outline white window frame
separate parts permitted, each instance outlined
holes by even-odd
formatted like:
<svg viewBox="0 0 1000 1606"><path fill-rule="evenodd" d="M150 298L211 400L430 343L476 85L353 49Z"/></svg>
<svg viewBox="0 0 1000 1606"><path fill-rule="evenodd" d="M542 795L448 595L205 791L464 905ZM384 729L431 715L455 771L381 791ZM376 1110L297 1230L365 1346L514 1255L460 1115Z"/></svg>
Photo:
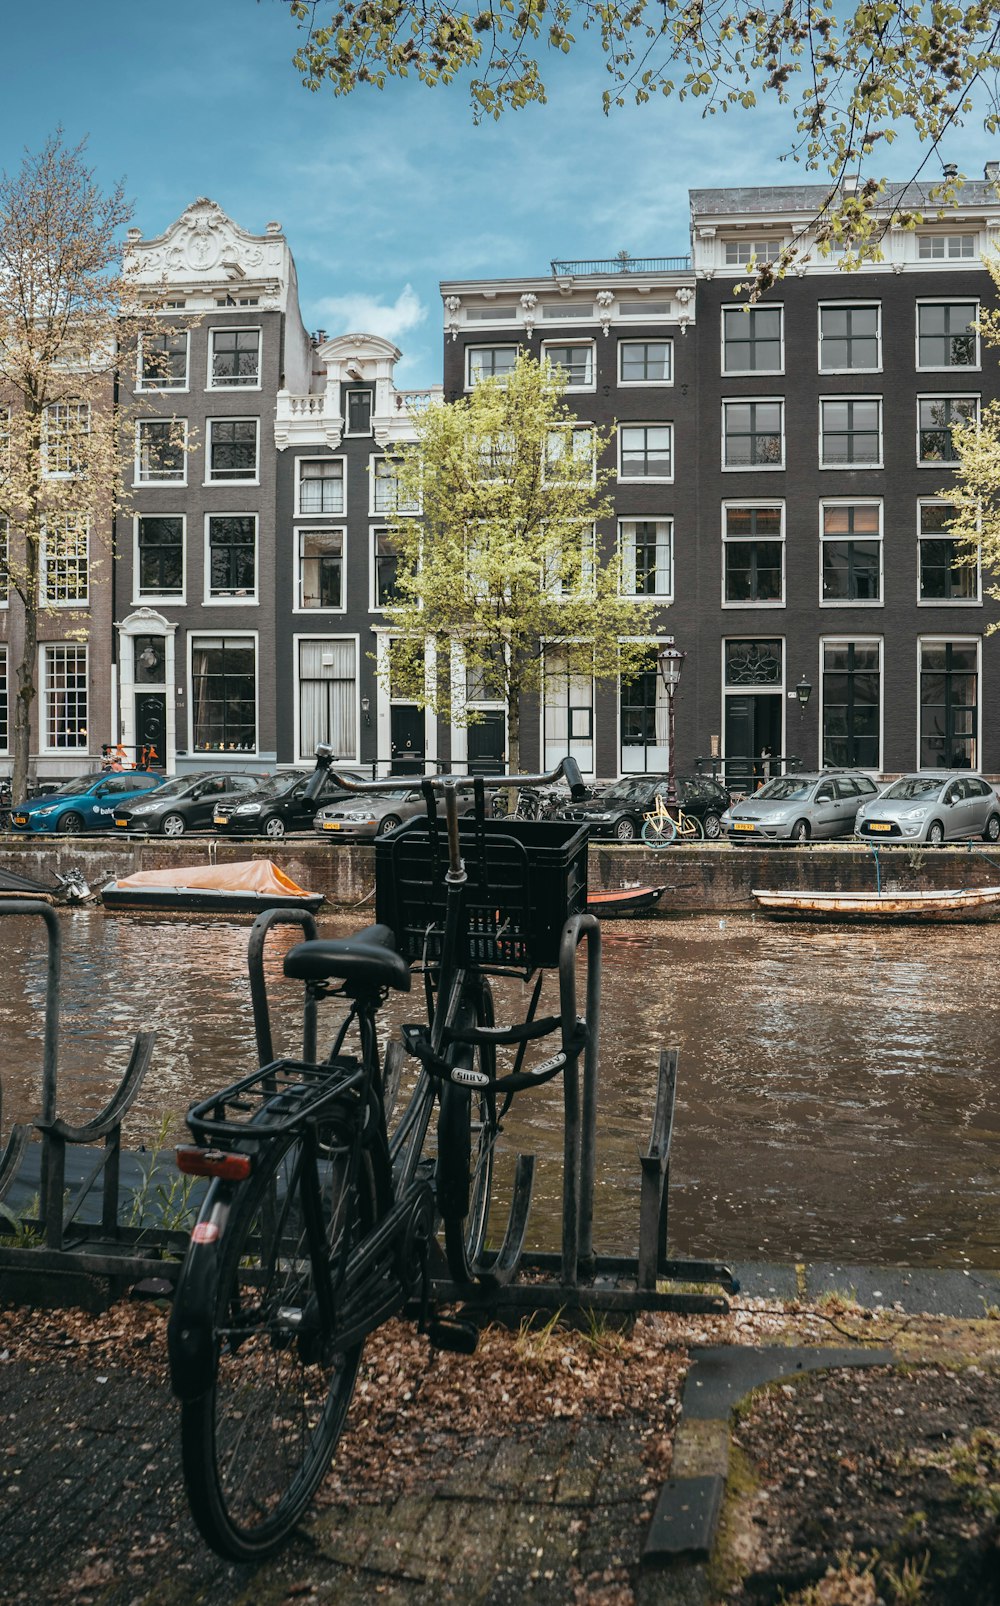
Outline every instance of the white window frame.
<svg viewBox="0 0 1000 1606"><path fill-rule="evenodd" d="M959 467L956 460L923 459L921 455L921 402L953 402L972 401L975 405L975 422L978 426L981 413L981 393L946 393L934 392L932 393L918 393L916 412L916 464L919 469L929 469L941 472L953 472Z"/></svg>
<svg viewBox="0 0 1000 1606"><path fill-rule="evenodd" d="M541 344L541 361L548 361L554 371L568 374L568 370L558 365L551 364L550 349L577 347L588 351L589 379L579 383L571 382L568 378L565 387L566 393L592 392L596 390L597 374L596 342L592 339L544 339Z"/></svg>
<svg viewBox="0 0 1000 1606"><path fill-rule="evenodd" d="M50 516L66 523L76 519L82 527L83 545L82 563L85 583L83 596L76 598L61 598L49 591L49 575L50 561L56 565L66 560L57 556L51 559L48 548L48 526L43 524L39 560L39 595L41 604L47 608L58 610L88 609L90 605L90 520L88 514L74 514L68 511ZM71 561L79 562L78 556Z"/></svg>
<svg viewBox="0 0 1000 1606"><path fill-rule="evenodd" d="M786 604L787 555L786 532L786 504L784 498L729 497L723 500L721 507L721 607L727 611L770 610L784 608ZM772 539L781 545L781 591L779 599L747 601L728 601L726 597L726 553L730 546L748 545L761 539ZM774 537L766 537L732 535L728 533L728 511L736 508L755 509L777 508L780 515L780 533Z"/></svg>
<svg viewBox="0 0 1000 1606"><path fill-rule="evenodd" d="M136 355L136 389L138 393L172 395L188 393L190 389L190 330L186 328L175 328L171 327L160 332L183 336L185 344L184 376L182 384L146 383L143 377L143 343L147 332L139 332Z"/></svg>
<svg viewBox="0 0 1000 1606"><path fill-rule="evenodd" d="M391 534L391 526L383 523L369 526L369 612L374 614L391 615L395 610L393 606L380 603L378 599L377 576L377 537L382 534Z"/></svg>
<svg viewBox="0 0 1000 1606"><path fill-rule="evenodd" d="M547 716L549 705L547 693L547 682L549 677L548 662L550 652L560 652L566 648L568 642L546 640L541 644L543 653L540 719L540 730L539 734L542 753L542 768L547 770L550 766L545 761L547 737ZM568 731L567 746L571 756L577 756L574 752L574 742L583 743L590 742L591 757L589 765L580 764L581 772L586 775L596 774L597 730L595 680L592 673L590 678L590 733L588 738L574 737L572 730ZM578 679L587 679L586 675L578 675Z"/></svg>
<svg viewBox="0 0 1000 1606"><path fill-rule="evenodd" d="M295 591L292 612L309 618L343 615L347 610L347 567L348 531L346 522L322 522L296 524L293 529L293 558ZM303 602L302 551L302 538L311 534L339 534L341 538L341 604L308 606Z"/></svg>
<svg viewBox="0 0 1000 1606"><path fill-rule="evenodd" d="M187 514L169 511L143 510L133 515L133 568L132 607L146 606L155 603L180 606L186 604L186 591L188 567ZM139 527L144 518L176 518L181 520L181 537L182 581L180 592L146 592L141 589Z"/></svg>
<svg viewBox="0 0 1000 1606"><path fill-rule="evenodd" d="M720 327L720 373L726 381L736 377L755 378L759 376L771 376L785 374L784 303L764 303L752 307L740 306L735 307L725 306L721 308ZM757 312L772 312L778 312L779 330L778 342L779 350L779 366L775 368L730 368L726 366L727 333L729 317L752 319Z"/></svg>
<svg viewBox="0 0 1000 1606"><path fill-rule="evenodd" d="M307 455L296 456L294 470L294 517L306 519L346 519L347 505L347 493L348 463L346 457L340 455L328 456ZM342 495L340 509L302 509L302 465L317 462L329 466L339 463L341 468L340 481ZM336 477L331 475L331 483L336 483Z"/></svg>
<svg viewBox="0 0 1000 1606"><path fill-rule="evenodd" d="M367 439L372 437L375 411L376 394L374 385L353 384L344 388L343 397L344 433L345 438ZM367 394L369 398L369 427L364 430L353 430L349 428L350 412L350 396Z"/></svg>
<svg viewBox="0 0 1000 1606"><path fill-rule="evenodd" d="M6 517L0 517L0 560L6 567L10 559L10 520ZM9 577L0 576L0 610L6 610L9 606L9 600L10 582Z"/></svg>
<svg viewBox="0 0 1000 1606"><path fill-rule="evenodd" d="M817 306L817 370L820 375L847 375L879 373L883 371L883 329L882 304L879 300L863 298L855 300L824 300ZM876 331L875 336L877 356L876 366L870 368L854 367L841 368L823 366L823 314L827 311L857 311L874 308L876 315Z"/></svg>
<svg viewBox="0 0 1000 1606"><path fill-rule="evenodd" d="M819 545L818 584L819 606L824 610L855 609L870 610L885 607L885 517L883 497L859 493L852 496L821 497L819 505ZM829 540L877 541L879 553L878 584L879 593L877 599L825 599L823 593L823 554L825 543ZM876 535L860 535L824 534L824 510L835 507L854 507L860 505L878 507L878 531Z"/></svg>
<svg viewBox="0 0 1000 1606"><path fill-rule="evenodd" d="M786 413L784 396L768 396L749 395L724 397L721 402L721 469L723 473L767 473L784 471L786 455ZM774 463L757 463L728 464L726 460L728 436L726 425L728 408L747 405L776 405L780 411L780 430L781 452L779 461Z"/></svg>
<svg viewBox="0 0 1000 1606"><path fill-rule="evenodd" d="M212 607L255 606L259 603L260 520L257 512L245 510L214 510L204 515L203 532L203 605ZM211 589L211 551L210 526L212 521L220 518L252 518L254 522L254 590L239 594L228 594L224 592L216 592Z"/></svg>
<svg viewBox="0 0 1000 1606"><path fill-rule="evenodd" d="M258 325L210 325L208 331L207 353L206 390L217 394L224 393L259 391L262 387L263 345L263 328ZM220 333L236 334L257 333L257 378L255 383L219 383L215 381L214 370L214 350L215 336Z"/></svg>
<svg viewBox="0 0 1000 1606"><path fill-rule="evenodd" d="M676 470L675 447L675 431L673 422L668 420L650 421L631 421L619 425L617 436L618 445L617 478L619 484L626 485L668 483L674 483ZM627 475L623 473L623 456L626 431L635 429L649 430L654 429L662 429L668 432L669 439L670 473L665 475Z"/></svg>
<svg viewBox="0 0 1000 1606"><path fill-rule="evenodd" d="M983 683L983 635L937 630L918 635L915 644L916 655L914 688L915 698L915 761L914 768L918 768L921 748L921 726L922 706L920 692L920 683L922 671L922 653L924 646L945 645L964 647L974 646L976 650L977 706L977 724L974 738L977 760L974 771L982 769L983 719L984 688Z"/></svg>
<svg viewBox="0 0 1000 1606"><path fill-rule="evenodd" d="M865 393L853 394L841 393L820 396L818 400L818 467L821 472L841 472L874 471L884 468L884 411L883 396ZM829 463L825 461L825 443L827 433L824 428L824 409L827 403L834 405L852 403L876 404L878 412L878 459L874 462L864 462L846 461ZM852 500L866 500L863 496Z"/></svg>
<svg viewBox="0 0 1000 1606"><path fill-rule="evenodd" d="M379 479L378 464L393 461L392 452L378 451L369 455L369 517L383 521L389 516L406 517L419 517L422 513L422 497L414 507L379 508L376 504Z"/></svg>
<svg viewBox="0 0 1000 1606"><path fill-rule="evenodd" d="M618 383L620 388L665 388L674 386L674 343L672 338L665 337L660 339L620 338L618 342ZM647 347L653 345L667 347L668 357L669 377L665 379L624 379L623 374L623 358L625 350L630 347Z"/></svg>
<svg viewBox="0 0 1000 1606"><path fill-rule="evenodd" d="M254 651L254 704L255 708L254 745L248 757L260 754L260 697L261 661L259 633L256 629L250 630L203 627L188 629L186 646L187 682L190 692L187 716L187 745L189 753L194 753L195 692L193 674L193 660L196 642L202 639L223 638L224 642L252 644ZM199 754L212 752L208 749L197 749Z"/></svg>
<svg viewBox="0 0 1000 1606"><path fill-rule="evenodd" d="M580 584L574 588L567 587L552 575L550 567L544 564L540 582L543 593L552 600L558 602L576 602L594 597L595 591L597 564L597 535L596 524L592 523L580 530Z"/></svg>
<svg viewBox="0 0 1000 1606"><path fill-rule="evenodd" d="M617 532L621 579L620 595L625 598L668 604L674 602L675 582L674 528L675 521L672 515L618 518ZM667 525L667 540L669 575L669 589L644 592L626 589L625 581L628 573L635 574L635 540L634 527L630 538L627 533L627 527L640 524ZM627 541L631 539L631 561L627 555Z"/></svg>
<svg viewBox="0 0 1000 1606"><path fill-rule="evenodd" d="M981 547L978 551L975 573L975 595L971 597L926 598L921 595L921 548L924 540L949 539L943 532L923 532L921 510L929 506L955 506L946 497L922 496L917 498L917 570L916 574L917 596L917 606L925 608L979 608L983 607Z"/></svg>
<svg viewBox="0 0 1000 1606"><path fill-rule="evenodd" d="M513 353L515 363L520 348L518 344L507 341L502 342L480 343L467 345L464 353L465 377L464 389L471 391L480 380L472 376L472 358L475 353L486 351L508 351ZM502 383L506 379L506 374L480 376L480 377L500 379Z"/></svg>
<svg viewBox="0 0 1000 1606"><path fill-rule="evenodd" d="M842 632L820 635L818 645L818 687L819 693L818 732L818 764L823 765L825 714L824 684L825 676L825 646L877 645L879 654L878 670L879 684L878 766L861 768L861 772L875 778L881 771L885 749L884 734L886 699L885 668L885 645L883 636L859 631L847 633Z"/></svg>
<svg viewBox="0 0 1000 1606"><path fill-rule="evenodd" d="M259 416L244 415L216 416L206 419L205 460L205 487L224 488L235 486L259 486L261 466L261 421ZM255 474L241 478L227 476L214 478L211 474L213 434L215 425L245 424L249 422L255 425Z"/></svg>
<svg viewBox="0 0 1000 1606"><path fill-rule="evenodd" d="M0 712L3 720L1 728L6 732L5 738L0 744L0 753L7 754L10 750L11 715L10 702L10 657L7 642L0 641Z"/></svg>
<svg viewBox="0 0 1000 1606"><path fill-rule="evenodd" d="M547 430L542 468L542 485L592 485L596 483L597 461L595 431L593 425L586 423L574 423ZM554 479L550 477L551 460L549 450L551 442L560 435L572 436L573 444L571 455L574 462L579 459L582 467L584 460L584 452L577 447L577 442L586 442L589 437L589 471L577 479Z"/></svg>
<svg viewBox="0 0 1000 1606"><path fill-rule="evenodd" d="M752 261L759 263L769 261L775 261L784 247L785 241L784 236L779 236L769 239L764 237L750 238L746 236L734 236L720 239L720 265L725 272L744 273Z"/></svg>
<svg viewBox="0 0 1000 1606"><path fill-rule="evenodd" d="M44 478L51 479L68 480L79 477L81 470L73 467L67 468L51 468L49 460L50 449L49 432L49 419L52 412L75 410L78 419L85 418L86 422L80 433L88 436L90 432L91 407L89 402L69 401L47 404L43 413L41 451L42 473ZM54 438L54 444L58 444L59 437L57 432Z"/></svg>
<svg viewBox="0 0 1000 1606"><path fill-rule="evenodd" d="M292 668L294 692L294 747L296 755L295 764L313 764L316 753L303 753L301 749L301 711L300 646L305 642L353 642L355 655L355 696L354 719L356 746L352 754L337 754L338 760L349 765L360 764L361 724L361 679L362 657L360 645L360 637L357 633L344 631L320 632L313 630L304 630L292 634Z"/></svg>
<svg viewBox="0 0 1000 1606"><path fill-rule="evenodd" d="M88 736L81 745L69 746L53 746L49 744L49 699L51 691L49 679L49 653L72 651L82 653L86 680L86 714L88 727L91 719L90 668L89 647L87 643L63 641L59 642L39 642L38 647L39 702L39 753L47 755L86 754L90 749Z"/></svg>
<svg viewBox="0 0 1000 1606"><path fill-rule="evenodd" d="M977 295L943 294L919 298L915 303L914 360L916 370L921 373L936 372L950 374L970 374L981 370L982 350L981 338L978 328L973 331L976 344L976 357L973 364L924 365L920 364L920 316L922 307L954 304L971 305L974 309L973 322L977 324L981 314L981 298Z"/></svg>
<svg viewBox="0 0 1000 1606"><path fill-rule="evenodd" d="M133 486L153 489L172 489L188 486L188 422L186 418L173 417L169 419L156 417L137 420L135 426L135 452L133 468ZM142 430L145 425L167 425L174 428L180 427L182 431L181 452L181 476L165 478L143 478L141 473L142 457Z"/></svg>
<svg viewBox="0 0 1000 1606"><path fill-rule="evenodd" d="M954 232L949 233L925 230L917 233L917 260L923 264L932 263L977 262L979 258L979 242L980 236L978 230ZM954 253L950 248L955 241L964 246L967 241L972 243L971 251L960 250ZM943 250L939 252L924 251L923 246L932 246L939 243L943 246Z"/></svg>
<svg viewBox="0 0 1000 1606"><path fill-rule="evenodd" d="M641 770L628 770L623 763L625 751L622 735L622 677L620 669L615 681L616 732L618 775L623 779L651 772L645 767ZM675 645L675 637L668 634L658 636L626 637L621 639L631 644L638 643L653 648L656 655L666 647ZM665 737L663 743L654 743L655 748L662 746L667 756L663 761L663 769L665 774L669 763L669 745ZM656 695L659 700L664 692L661 677L657 671Z"/></svg>

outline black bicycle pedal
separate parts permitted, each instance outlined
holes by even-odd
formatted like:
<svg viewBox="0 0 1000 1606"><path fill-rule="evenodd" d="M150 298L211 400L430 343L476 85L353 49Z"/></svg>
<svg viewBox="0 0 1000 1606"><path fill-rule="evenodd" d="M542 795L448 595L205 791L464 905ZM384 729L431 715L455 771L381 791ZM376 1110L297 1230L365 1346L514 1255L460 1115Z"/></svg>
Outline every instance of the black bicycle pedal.
<svg viewBox="0 0 1000 1606"><path fill-rule="evenodd" d="M430 1342L435 1348L468 1355L474 1354L478 1346L479 1328L474 1322L455 1319L437 1319L427 1324L426 1331Z"/></svg>

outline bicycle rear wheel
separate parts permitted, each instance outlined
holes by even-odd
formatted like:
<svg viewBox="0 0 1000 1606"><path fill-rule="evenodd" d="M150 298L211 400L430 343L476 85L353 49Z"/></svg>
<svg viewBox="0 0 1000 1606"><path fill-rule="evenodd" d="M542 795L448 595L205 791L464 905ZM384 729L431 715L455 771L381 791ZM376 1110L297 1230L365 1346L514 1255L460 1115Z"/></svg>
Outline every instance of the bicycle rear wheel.
<svg viewBox="0 0 1000 1606"><path fill-rule="evenodd" d="M673 844L678 831L675 822L667 816L663 822L662 826L648 819L644 822L641 833L643 842L648 846L655 848L663 848Z"/></svg>
<svg viewBox="0 0 1000 1606"><path fill-rule="evenodd" d="M446 1255L452 1279L462 1284L476 1281L477 1268L486 1247L497 1135L496 1104L492 1086L473 1090L445 1081L441 1087L441 1106L438 1124L437 1201L443 1223ZM483 1071L492 1082L495 1072L495 1048L486 1045L468 1046L456 1054L456 1064ZM483 979L474 1005L477 1025L494 1025L493 999L489 983Z"/></svg>
<svg viewBox="0 0 1000 1606"><path fill-rule="evenodd" d="M272 1552L289 1534L326 1473L344 1425L364 1345L338 1350L334 1335L322 1332L317 1305L315 1270L303 1217L302 1186L307 1157L301 1139L293 1134L256 1170L239 1194L221 1245L214 1322L217 1369L212 1389L182 1407L182 1460L192 1512L203 1537L218 1554L235 1561L255 1561ZM367 1153L362 1152L355 1182L350 1179L350 1133L332 1125L320 1129L320 1177L327 1252L335 1291L344 1272L348 1246L373 1224L376 1212L374 1181Z"/></svg>

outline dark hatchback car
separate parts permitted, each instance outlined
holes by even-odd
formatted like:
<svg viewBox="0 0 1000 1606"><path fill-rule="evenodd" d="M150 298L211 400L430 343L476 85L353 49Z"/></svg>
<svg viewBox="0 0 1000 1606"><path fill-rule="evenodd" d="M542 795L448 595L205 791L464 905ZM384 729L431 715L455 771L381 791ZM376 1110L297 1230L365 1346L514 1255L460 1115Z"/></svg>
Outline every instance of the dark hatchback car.
<svg viewBox="0 0 1000 1606"><path fill-rule="evenodd" d="M221 801L213 812L212 821L217 831L230 835L262 835L278 841L291 831L311 830L315 814L323 805L347 796L329 774L324 779L323 787L317 799L303 800L303 792L314 771L300 769L280 772L259 783L256 790L241 797ZM371 778L348 768L345 772L349 779L361 781Z"/></svg>
<svg viewBox="0 0 1000 1606"><path fill-rule="evenodd" d="M666 798L668 779L662 775L637 775L621 779L585 802L564 807L559 812L559 818L589 825L591 838L609 838L623 842L636 841L641 835L644 814L654 809L657 794ZM718 781L706 776L681 776L674 778L677 802L683 810L699 820L706 838L713 841L721 835L720 819L729 802L729 793Z"/></svg>
<svg viewBox="0 0 1000 1606"><path fill-rule="evenodd" d="M260 786L261 776L242 773L215 773L207 775L189 775L175 777L141 799L134 799L115 810L114 824L117 829L137 833L158 833L170 837L182 836L186 831L212 828L214 809L224 800L228 803L236 801Z"/></svg>

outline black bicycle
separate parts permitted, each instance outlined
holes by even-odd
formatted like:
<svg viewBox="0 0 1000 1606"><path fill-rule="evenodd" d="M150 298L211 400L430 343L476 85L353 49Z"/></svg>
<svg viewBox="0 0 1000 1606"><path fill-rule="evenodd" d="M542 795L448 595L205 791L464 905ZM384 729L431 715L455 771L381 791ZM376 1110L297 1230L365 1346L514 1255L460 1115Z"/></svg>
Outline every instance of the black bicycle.
<svg viewBox="0 0 1000 1606"><path fill-rule="evenodd" d="M347 939L306 940L288 950L283 971L305 985L306 1041L302 1060L275 1059L188 1111L193 1144L177 1152L182 1171L212 1179L178 1281L168 1333L172 1385L182 1404L182 1462L192 1511L202 1535L221 1556L246 1562L269 1554L289 1534L326 1472L343 1429L367 1335L391 1316L409 1308L434 1344L471 1352L476 1328L441 1316L432 1306L430 1259L439 1225L454 1286L510 1279L522 1253L531 1189L531 1163L520 1156L509 1177L503 1228L494 1235L498 1142L512 1097L573 1067L588 1041L589 1027L575 1009L575 946L597 926L586 912L586 831L564 823L487 820L485 780L424 782L428 818L412 820L376 843L376 924ZM376 1016L390 991L409 992L414 972L423 976L427 1019L405 1027L380 1061ZM506 1027L495 1022L490 976L536 977L524 1019ZM346 1011L323 1062L315 1056L316 1008L329 995L345 1001ZM390 1138L386 1109L407 1053L417 1062L414 1091ZM541 966L559 966L560 1014L540 1016ZM569 758L550 775L514 778L520 787L550 784L560 774L579 789L579 770ZM476 810L459 822L455 785L475 787ZM321 748L311 786L317 795L333 756ZM532 1045L549 1036L559 1044L539 1062ZM337 774L346 790L369 791L395 782L357 784ZM426 1146L435 1106L438 1110L436 1155Z"/></svg>

